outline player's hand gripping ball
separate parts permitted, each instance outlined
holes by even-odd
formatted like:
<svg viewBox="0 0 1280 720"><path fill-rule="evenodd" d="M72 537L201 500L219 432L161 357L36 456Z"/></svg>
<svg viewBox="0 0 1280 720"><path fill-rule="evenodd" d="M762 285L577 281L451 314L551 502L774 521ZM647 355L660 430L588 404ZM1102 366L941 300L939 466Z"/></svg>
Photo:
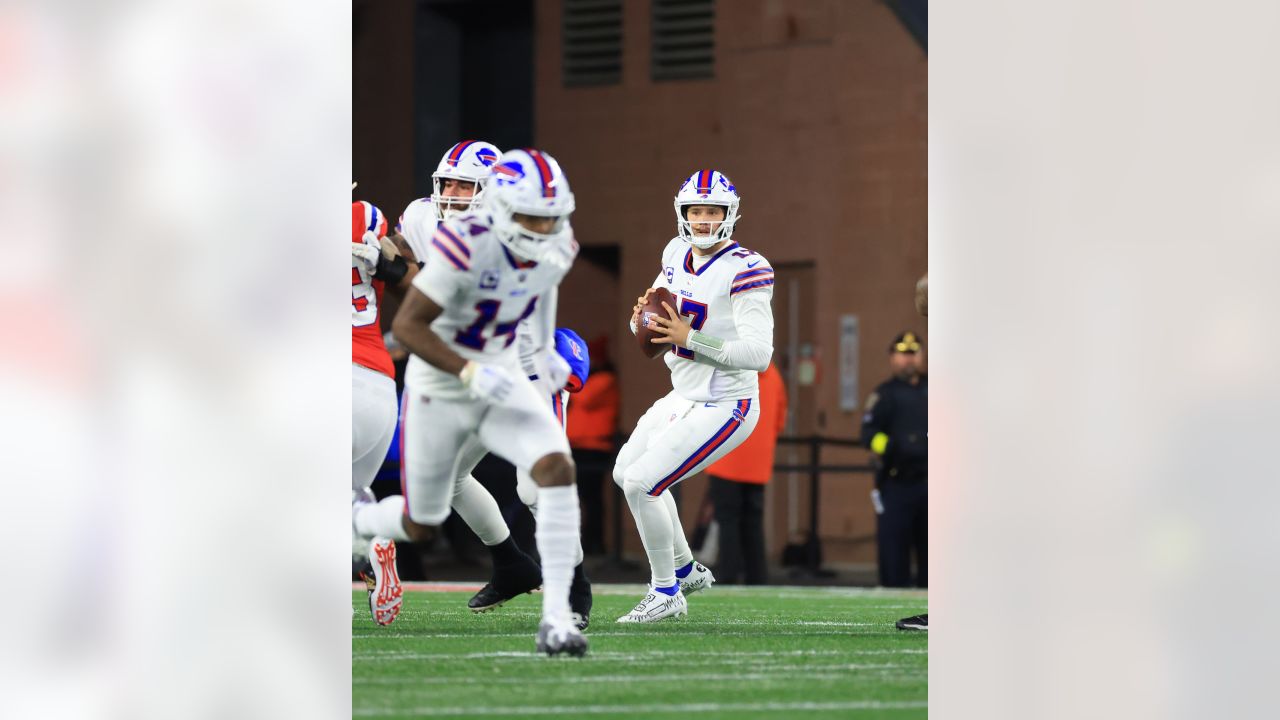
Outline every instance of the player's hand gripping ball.
<svg viewBox="0 0 1280 720"><path fill-rule="evenodd" d="M677 304L674 294L664 288L650 288L643 296L637 299L637 303L633 310L633 318L637 327L636 338L642 351L647 357L652 358L670 350L671 345L649 342L655 338L659 338L664 336L654 331L655 326L652 321L654 317L667 318L668 314L663 306L664 302L674 308Z"/></svg>

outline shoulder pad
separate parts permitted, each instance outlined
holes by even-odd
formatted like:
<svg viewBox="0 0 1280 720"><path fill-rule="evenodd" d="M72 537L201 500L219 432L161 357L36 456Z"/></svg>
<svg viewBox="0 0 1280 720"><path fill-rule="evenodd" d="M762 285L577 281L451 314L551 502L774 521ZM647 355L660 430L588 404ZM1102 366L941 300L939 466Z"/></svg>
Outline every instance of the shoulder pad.
<svg viewBox="0 0 1280 720"><path fill-rule="evenodd" d="M732 296L746 291L773 287L775 277L773 268L763 256L748 250L741 249L730 253L735 263L732 267L736 270L731 283L730 295Z"/></svg>
<svg viewBox="0 0 1280 720"><path fill-rule="evenodd" d="M439 224L430 242L433 251L456 269L465 271L470 269L473 245L469 228L461 224L456 219Z"/></svg>

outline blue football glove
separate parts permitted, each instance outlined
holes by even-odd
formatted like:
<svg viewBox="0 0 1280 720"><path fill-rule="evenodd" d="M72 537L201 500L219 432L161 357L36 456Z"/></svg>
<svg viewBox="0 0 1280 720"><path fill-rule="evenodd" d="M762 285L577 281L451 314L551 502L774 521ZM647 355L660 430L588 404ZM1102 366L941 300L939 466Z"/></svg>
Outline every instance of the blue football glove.
<svg viewBox="0 0 1280 720"><path fill-rule="evenodd" d="M570 368L570 374L565 389L572 393L580 391L588 378L590 361L586 344L578 334L568 328L558 328L555 332L555 339L556 351L568 364Z"/></svg>

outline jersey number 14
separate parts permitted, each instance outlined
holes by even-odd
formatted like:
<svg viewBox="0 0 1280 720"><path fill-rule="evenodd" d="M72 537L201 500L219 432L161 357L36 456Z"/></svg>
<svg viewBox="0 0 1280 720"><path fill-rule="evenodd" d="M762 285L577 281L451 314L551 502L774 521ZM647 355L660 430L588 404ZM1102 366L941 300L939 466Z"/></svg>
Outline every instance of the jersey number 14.
<svg viewBox="0 0 1280 720"><path fill-rule="evenodd" d="M479 302L474 306L479 316L471 325L455 334L455 341L460 345L483 352L486 342L484 333L488 326L496 321L502 301L490 299ZM514 340L519 322L530 316L535 308L537 297L531 299L525 309L517 320L506 323L498 323L494 329L493 338L506 337L504 348L509 347Z"/></svg>

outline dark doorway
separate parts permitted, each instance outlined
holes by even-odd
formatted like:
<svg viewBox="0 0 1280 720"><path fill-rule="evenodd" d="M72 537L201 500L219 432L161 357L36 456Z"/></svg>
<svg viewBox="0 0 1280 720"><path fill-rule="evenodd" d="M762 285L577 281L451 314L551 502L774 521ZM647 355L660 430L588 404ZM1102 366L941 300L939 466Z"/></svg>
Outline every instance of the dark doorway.
<svg viewBox="0 0 1280 720"><path fill-rule="evenodd" d="M533 145L533 8L531 0L421 0L415 20L415 86L410 90L414 95L414 188L421 197L431 192L431 177L442 155L455 143L466 138L492 142L502 150Z"/></svg>

